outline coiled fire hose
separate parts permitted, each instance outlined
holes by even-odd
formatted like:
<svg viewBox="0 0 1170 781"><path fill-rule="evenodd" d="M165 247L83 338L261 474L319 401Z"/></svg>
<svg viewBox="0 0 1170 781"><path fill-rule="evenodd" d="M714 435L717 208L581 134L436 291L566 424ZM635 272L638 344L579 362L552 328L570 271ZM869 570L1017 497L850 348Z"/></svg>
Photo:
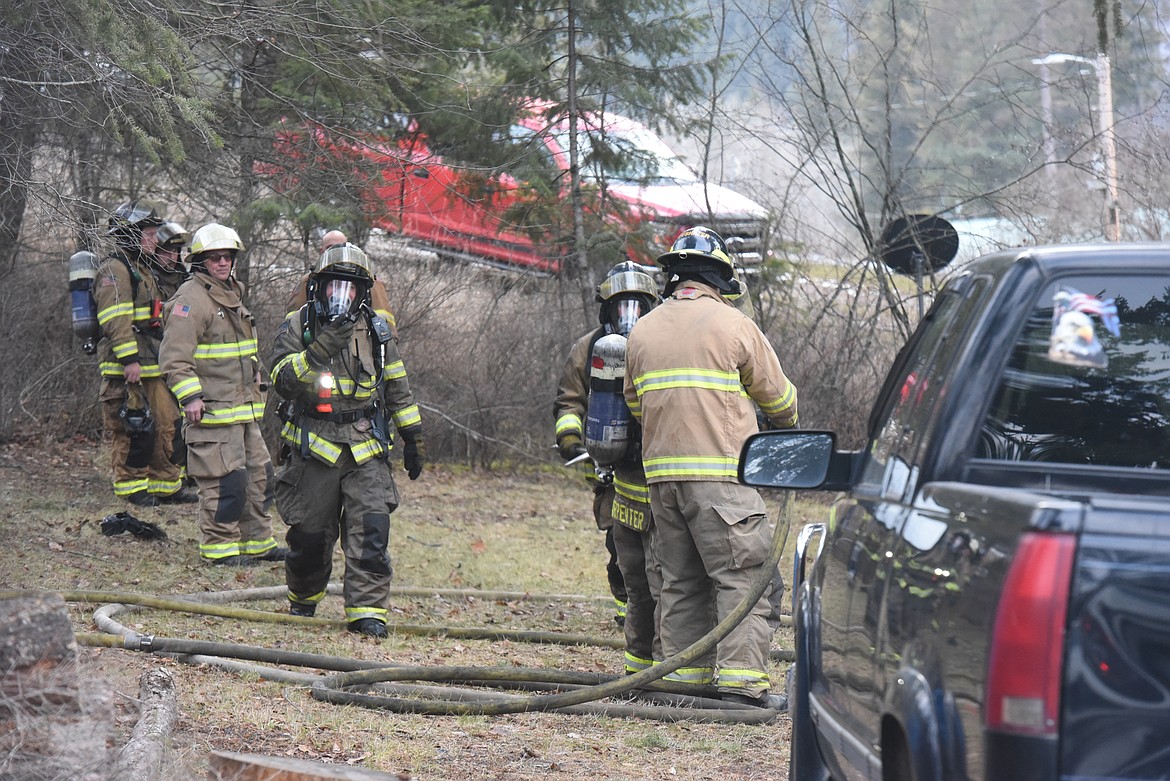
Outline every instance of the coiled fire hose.
<svg viewBox="0 0 1170 781"><path fill-rule="evenodd" d="M67 602L104 604L93 616L103 634L77 634L79 644L170 655L186 662L215 665L224 669L255 674L265 679L309 686L314 699L337 704L353 704L395 712L431 715L496 715L554 710L561 713L605 715L658 720L758 724L774 720L777 711L719 701L714 687L664 682L659 679L703 656L747 616L767 588L787 542L789 524L778 522L767 558L747 596L707 634L691 646L643 671L621 676L526 668L438 667L405 666L238 644L143 635L116 622L113 616L137 606L244 620L335 627L345 622L227 606L217 603L284 597L288 590L282 586L165 598L139 594L97 591L56 591ZM535 631L387 624L388 631L401 634L624 648L623 641ZM557 693L517 696L432 686L409 686L406 681L444 682ZM231 659L333 671L325 677L235 662ZM655 704L602 703L598 701L632 694ZM398 593L418 596L442 594L444 590L394 589ZM27 597L35 591L0 591L0 598ZM508 598L540 598L536 595L506 593ZM333 583L328 590L336 594L341 588ZM780 516L786 516L787 495ZM477 592L485 598L494 592Z"/></svg>

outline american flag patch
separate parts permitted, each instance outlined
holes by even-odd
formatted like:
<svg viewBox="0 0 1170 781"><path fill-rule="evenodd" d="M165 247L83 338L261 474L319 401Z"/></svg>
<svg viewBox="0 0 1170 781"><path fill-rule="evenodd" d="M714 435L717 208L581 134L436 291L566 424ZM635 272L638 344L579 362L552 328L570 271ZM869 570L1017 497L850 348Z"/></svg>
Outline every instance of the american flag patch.
<svg viewBox="0 0 1170 781"><path fill-rule="evenodd" d="M191 308L187 305L178 305L173 308L172 314L179 317L188 317Z"/></svg>

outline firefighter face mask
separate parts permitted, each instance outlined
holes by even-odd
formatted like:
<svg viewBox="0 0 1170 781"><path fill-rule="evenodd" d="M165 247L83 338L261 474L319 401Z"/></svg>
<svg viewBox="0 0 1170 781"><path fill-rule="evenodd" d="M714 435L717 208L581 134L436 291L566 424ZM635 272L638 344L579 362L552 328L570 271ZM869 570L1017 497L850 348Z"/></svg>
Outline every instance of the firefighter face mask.
<svg viewBox="0 0 1170 781"><path fill-rule="evenodd" d="M329 320L349 314L357 295L357 286L353 281L342 279L331 279L326 284L325 293L326 313Z"/></svg>
<svg viewBox="0 0 1170 781"><path fill-rule="evenodd" d="M635 323L644 312L644 303L637 299L622 299L613 303L613 325L617 333L627 337Z"/></svg>

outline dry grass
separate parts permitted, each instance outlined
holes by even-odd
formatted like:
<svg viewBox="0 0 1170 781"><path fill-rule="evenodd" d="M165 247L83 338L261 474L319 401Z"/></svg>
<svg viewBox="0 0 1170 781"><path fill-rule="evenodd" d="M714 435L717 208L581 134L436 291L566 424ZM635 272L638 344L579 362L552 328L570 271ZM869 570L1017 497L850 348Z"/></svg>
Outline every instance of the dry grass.
<svg viewBox="0 0 1170 781"><path fill-rule="evenodd" d="M492 717L410 716L312 700L306 688L124 650L85 649L83 665L116 694L115 746L126 740L135 719L139 675L160 665L174 673L179 694L180 724L172 743L175 779L204 779L210 750L250 752L363 766L416 779L645 779L762 779L787 775L788 721L785 716L766 726L676 724L595 716L532 714ZM591 494L577 477L558 470L505 475L439 467L428 470L420 481L399 483L405 502L391 520L396 586L526 592L532 599L485 599L475 595L395 599L394 618L399 623L458 626L491 626L619 638L605 595L603 540L589 516ZM108 489L103 453L89 442L11 443L0 447L0 568L6 589L99 590L165 595L283 585L282 565L234 571L200 565L195 548L194 510L189 507L142 510L137 516L160 524L172 539L162 544L100 535L99 519L121 508ZM171 637L212 640L406 664L535 667L618 674L621 654L615 649L397 635L378 643L335 629L237 621L145 609L119 618L137 631ZM90 604L70 607L77 632L95 632ZM341 598L330 596L319 611L323 617L341 619ZM285 605L278 601L249 603L247 607L280 612ZM565 601L541 600L547 594L578 594L587 598ZM776 636L777 647L789 645L784 631ZM784 672L778 665L772 673L779 684Z"/></svg>

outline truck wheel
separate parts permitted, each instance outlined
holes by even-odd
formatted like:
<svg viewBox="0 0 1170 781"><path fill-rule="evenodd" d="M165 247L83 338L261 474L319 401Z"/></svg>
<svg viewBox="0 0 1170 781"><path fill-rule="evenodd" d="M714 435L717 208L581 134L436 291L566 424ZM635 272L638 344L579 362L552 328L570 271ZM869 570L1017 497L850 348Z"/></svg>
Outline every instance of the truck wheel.
<svg viewBox="0 0 1170 781"><path fill-rule="evenodd" d="M833 781L831 776L820 755L809 703L809 662L808 643L802 619L803 611L799 606L805 601L798 598L794 602L795 607L793 620L795 655L795 660L787 671L787 688L791 726L789 781ZM808 586L801 584L801 591L806 591Z"/></svg>
<svg viewBox="0 0 1170 781"><path fill-rule="evenodd" d="M892 781L916 781L910 753L904 737L899 730L895 730L899 733L891 740L884 741L882 752L883 778Z"/></svg>

